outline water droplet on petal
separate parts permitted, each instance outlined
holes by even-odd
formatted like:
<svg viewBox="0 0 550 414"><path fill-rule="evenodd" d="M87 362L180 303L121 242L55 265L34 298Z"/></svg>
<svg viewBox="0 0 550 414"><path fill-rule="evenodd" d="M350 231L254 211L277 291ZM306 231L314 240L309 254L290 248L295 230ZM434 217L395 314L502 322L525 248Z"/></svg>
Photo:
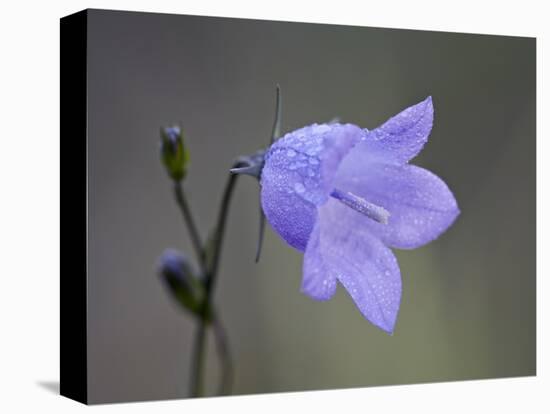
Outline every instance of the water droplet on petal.
<svg viewBox="0 0 550 414"><path fill-rule="evenodd" d="M305 190L305 188L303 184L301 183L295 183L294 186L294 190L299 194L303 193Z"/></svg>
<svg viewBox="0 0 550 414"><path fill-rule="evenodd" d="M314 133L319 134L321 134L327 132L331 130L331 127L325 124L323 124L319 125L315 124L312 129Z"/></svg>

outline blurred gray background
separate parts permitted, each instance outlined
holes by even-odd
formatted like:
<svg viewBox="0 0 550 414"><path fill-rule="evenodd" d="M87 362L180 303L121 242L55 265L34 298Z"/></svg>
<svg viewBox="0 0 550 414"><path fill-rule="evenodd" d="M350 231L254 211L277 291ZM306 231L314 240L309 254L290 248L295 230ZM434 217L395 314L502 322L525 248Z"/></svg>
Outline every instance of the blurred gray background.
<svg viewBox="0 0 550 414"><path fill-rule="evenodd" d="M258 218L258 185L246 176L239 182L233 202L215 298L228 330L236 367L235 394L309 390L530 375L535 375L535 39L476 35L91 10L89 14L89 234L88 316L89 394L91 403L186 397L195 323L170 298L155 271L158 256L169 246L193 253L165 172L159 161L159 126L182 121L193 161L185 187L203 235L211 226L231 162L237 155L251 153L267 143L274 115L274 84L281 83L283 94L283 127L286 131L339 116L344 120L371 129L406 107L433 95L436 119L429 143L413 162L442 176L456 196L462 213L455 225L436 242L414 251L396 251L403 279L403 300L394 336L389 336L366 322L342 287L330 302L315 302L300 293L302 255L284 244L271 230L267 231L262 260L254 265ZM219 366L210 340L207 378L210 393L214 392Z"/></svg>

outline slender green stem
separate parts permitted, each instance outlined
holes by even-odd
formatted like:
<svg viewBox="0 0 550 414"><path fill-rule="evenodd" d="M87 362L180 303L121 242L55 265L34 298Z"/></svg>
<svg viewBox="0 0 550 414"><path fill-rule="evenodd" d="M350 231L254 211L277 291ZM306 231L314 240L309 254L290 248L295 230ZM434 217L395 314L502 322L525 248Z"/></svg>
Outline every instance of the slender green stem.
<svg viewBox="0 0 550 414"><path fill-rule="evenodd" d="M205 317L201 316L198 320L192 354L192 361L190 385L190 393L191 397L200 397L203 393L203 376L206 345L206 324ZM203 245L184 192L181 182L174 182L174 190L175 198L180 209L189 232L191 241L201 268L201 274L206 274L205 263L205 257ZM205 299L205 309L209 306Z"/></svg>
<svg viewBox="0 0 550 414"><path fill-rule="evenodd" d="M205 282L208 297L213 288L217 274L221 252L221 248L225 231L225 227L231 199L235 185L239 176L240 175L230 174L227 180L219 211L218 216L217 224L215 228L213 255L210 267L207 273L207 278ZM231 168L238 168L243 165L240 161L236 161Z"/></svg>
<svg viewBox="0 0 550 414"><path fill-rule="evenodd" d="M219 210L217 222L214 232L212 262L206 263L205 250L202 245L181 186L178 182L175 187L176 198L181 209L191 235L192 241L200 261L205 276L204 283L206 293L202 306L201 315L198 324L193 351L193 363L191 375L191 397L199 397L204 393L202 388L206 342L207 324L212 321L218 351L222 366L222 375L220 387L220 392L226 394L230 392L233 373L233 368L227 338L221 321L214 314L209 315L211 307L211 298L217 274L230 203L238 175L230 174L226 183ZM236 161L234 167L241 167L241 163Z"/></svg>
<svg viewBox="0 0 550 414"><path fill-rule="evenodd" d="M205 283L206 297L203 306L204 324L210 304L212 293L214 288L221 254L221 250L230 203L235 185L237 181L238 175L230 174L227 180L219 210L217 222L214 232L212 260L206 274ZM232 371L232 363L227 340L223 326L218 316L212 315L212 321L216 338L217 347L222 364L222 377L220 389L222 393L228 393L230 389L233 374ZM233 166L234 169L242 166L241 161L236 161Z"/></svg>
<svg viewBox="0 0 550 414"><path fill-rule="evenodd" d="M213 246L203 246L180 182L175 182L174 189L177 202L181 210L190 233L191 239L199 261L205 290L205 296L201 307L193 351L193 365L191 375L191 396L196 397L203 395L203 369L205 356L207 325L212 323L218 351L222 366L222 376L220 386L220 394L229 394L232 385L233 367L228 342L222 322L215 314L211 305L211 299L217 275L226 223L233 191L239 175L230 173L224 191L212 240ZM272 132L271 143L280 135L281 119L281 109L280 88L277 84L276 107L276 114ZM260 236L256 259L258 261L265 221L262 213L260 221ZM232 169L244 167L248 164L243 160L236 160L233 165ZM207 260L207 249L209 252Z"/></svg>
<svg viewBox="0 0 550 414"><path fill-rule="evenodd" d="M222 375L220 383L219 394L222 395L229 395L231 392L233 376L233 371L232 360L225 330L222 322L218 315L215 315L212 322L216 341L217 348L220 360L222 364Z"/></svg>
<svg viewBox="0 0 550 414"><path fill-rule="evenodd" d="M203 317L198 320L197 330L193 349L193 353L190 386L191 387L190 392L191 397L199 397L203 395L203 376L206 345L206 323Z"/></svg>
<svg viewBox="0 0 550 414"><path fill-rule="evenodd" d="M181 211L189 231L192 244L200 264L203 269L204 267L204 251L200 236L196 226L188 204L182 187L181 182L177 181L174 184L174 192L177 203Z"/></svg>

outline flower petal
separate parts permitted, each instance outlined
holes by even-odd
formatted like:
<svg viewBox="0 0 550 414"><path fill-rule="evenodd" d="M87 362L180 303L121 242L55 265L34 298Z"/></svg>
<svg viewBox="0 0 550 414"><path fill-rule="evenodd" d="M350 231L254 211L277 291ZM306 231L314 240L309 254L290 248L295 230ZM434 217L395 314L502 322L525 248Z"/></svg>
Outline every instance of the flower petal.
<svg viewBox="0 0 550 414"><path fill-rule="evenodd" d="M321 301L328 300L333 296L336 290L336 284L337 280L335 275L327 266L323 258L320 248L320 222L318 219L309 238L304 257L303 268L303 275L301 291L313 299Z"/></svg>
<svg viewBox="0 0 550 414"><path fill-rule="evenodd" d="M261 192L262 206L265 214L273 229L291 246L304 252L315 220L316 207L327 201L330 192L333 188L333 181L340 162L354 145L364 136L364 132L357 126L349 124L319 125L315 124L289 133L274 143L266 155L261 181L262 188Z"/></svg>
<svg viewBox="0 0 550 414"><path fill-rule="evenodd" d="M349 191L385 209L389 212L388 224L378 223L372 220L368 220L367 225L371 231L381 239L388 246L405 249L417 248L437 238L452 224L460 212L453 194L441 179L429 171L413 165L395 165L370 162L366 164L361 158L361 154L353 151L341 165L335 185L342 190Z"/></svg>
<svg viewBox="0 0 550 414"><path fill-rule="evenodd" d="M427 140L432 128L433 122L433 106L431 96L423 101L404 110L395 116L391 118L382 125L367 133L364 141L361 146L370 156L375 155L379 158L387 162L391 160L396 163L401 164L406 163L420 152Z"/></svg>
<svg viewBox="0 0 550 414"><path fill-rule="evenodd" d="M396 259L392 252L383 243L370 233L369 229L366 225L368 218L333 199L331 199L319 209L319 224L320 230L317 256L322 256L322 262L326 267L327 273L335 275L348 292L363 315L367 319L376 326L389 333L393 332L399 310L401 295L401 280L399 267ZM308 246L306 255L311 253ZM312 275L304 274L305 278Z"/></svg>

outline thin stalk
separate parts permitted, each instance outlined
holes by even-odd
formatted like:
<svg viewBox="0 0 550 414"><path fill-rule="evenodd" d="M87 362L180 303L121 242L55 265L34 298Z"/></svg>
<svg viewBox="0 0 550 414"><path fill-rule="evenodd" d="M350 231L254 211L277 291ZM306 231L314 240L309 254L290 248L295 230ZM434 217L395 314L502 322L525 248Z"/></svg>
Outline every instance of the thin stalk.
<svg viewBox="0 0 550 414"><path fill-rule="evenodd" d="M201 396L203 392L202 386L207 327L212 294L217 274L226 222L231 199L238 175L230 174L227 180L219 210L217 222L214 232L213 256L210 266L206 268L205 250L202 246L180 184L175 187L177 199L189 228L194 245L204 270L205 278L204 282L205 290L205 296L198 325L193 352L193 364L191 376L191 396L196 397ZM211 315L217 347L222 364L222 379L220 388L222 393L228 393L231 387L232 371L232 363L226 336L223 326L215 316ZM242 166L242 162L236 161L233 167L236 168Z"/></svg>
<svg viewBox="0 0 550 414"><path fill-rule="evenodd" d="M219 395L230 395L232 386L233 372L232 360L225 330L222 322L218 316L215 316L212 321L214 333L216 340L217 349L222 366L222 373L219 390Z"/></svg>
<svg viewBox="0 0 550 414"><path fill-rule="evenodd" d="M212 323L219 355L222 365L222 375L220 387L220 394L229 393L232 385L233 369L228 342L222 322L212 311L211 298L217 275L227 217L234 188L239 174L230 173L224 191L218 215L217 223L214 231L212 260L207 263L206 252L208 246L203 245L193 219L180 182L176 182L174 188L176 199L190 232L192 243L196 252L204 278L205 296L201 308L193 351L193 365L191 375L191 396L196 397L203 395L203 368L205 355L207 324ZM277 84L276 107L276 114L272 132L271 143L280 136L281 118L281 109L280 88ZM265 222L262 214L260 221L260 239L255 261L258 261ZM236 160L233 165L232 170L247 166L246 162L242 160Z"/></svg>
<svg viewBox="0 0 550 414"><path fill-rule="evenodd" d="M198 320L192 354L192 362L190 384L190 393L191 397L199 397L203 395L203 377L206 343L206 324L205 317L204 315ZM176 201L182 213L184 220L189 232L191 241L197 257L201 270L202 275L206 273L205 264L205 257L204 250L201 239L184 192L181 182L174 182L174 193ZM203 307L208 308L207 299Z"/></svg>
<svg viewBox="0 0 550 414"><path fill-rule="evenodd" d="M203 317L198 320L197 331L195 335L195 343L194 341L192 364L190 386L191 387L190 392L191 397L199 397L203 395L203 373L206 345L206 323Z"/></svg>
<svg viewBox="0 0 550 414"><path fill-rule="evenodd" d="M180 208L183 217L186 224L188 228L192 244L200 264L203 269L204 267L204 251L200 236L196 226L188 204L180 181L174 183L174 192L177 203Z"/></svg>
<svg viewBox="0 0 550 414"><path fill-rule="evenodd" d="M230 174L227 180L220 207L218 215L217 225L216 225L215 230L213 256L210 268L207 273L205 282L207 293L207 297L213 289L213 288L217 274L221 252L221 248L225 231L225 227L231 199L235 185L239 176L235 174ZM242 161L236 161L231 168L239 168L243 166Z"/></svg>

